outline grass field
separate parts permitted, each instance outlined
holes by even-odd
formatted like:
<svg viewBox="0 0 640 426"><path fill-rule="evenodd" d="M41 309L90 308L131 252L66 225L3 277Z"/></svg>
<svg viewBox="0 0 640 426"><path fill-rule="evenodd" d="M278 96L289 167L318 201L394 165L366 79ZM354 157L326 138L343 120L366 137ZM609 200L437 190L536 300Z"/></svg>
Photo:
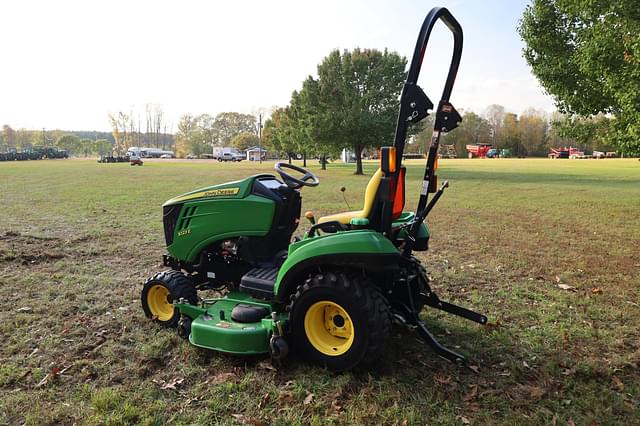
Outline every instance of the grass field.
<svg viewBox="0 0 640 426"><path fill-rule="evenodd" d="M235 358L191 347L171 331L161 329L144 318L138 299L142 281L162 268L163 241L160 206L164 200L192 189L272 169L271 165L147 161L143 167L78 160L0 163L0 193L3 199L0 220L0 340L0 424L384 424L623 425L640 424L640 163L636 160L501 160L443 160L439 170L441 179L449 179L452 185L429 219L433 234L429 253L423 258L440 296L489 315L491 323L485 327L430 310L422 314L441 341L469 356L469 368L458 368L436 357L413 333L396 327L388 357L379 370L366 374L335 375L292 359L281 371L274 371L266 358ZM303 189L304 207L320 215L347 209L338 188L345 185L352 209L361 202L368 177L353 176L353 166L333 165L321 172L316 162L310 166L321 179L320 187ZM407 209L415 207L422 170L420 162L408 163ZM364 170L369 176L377 165L368 162Z"/></svg>

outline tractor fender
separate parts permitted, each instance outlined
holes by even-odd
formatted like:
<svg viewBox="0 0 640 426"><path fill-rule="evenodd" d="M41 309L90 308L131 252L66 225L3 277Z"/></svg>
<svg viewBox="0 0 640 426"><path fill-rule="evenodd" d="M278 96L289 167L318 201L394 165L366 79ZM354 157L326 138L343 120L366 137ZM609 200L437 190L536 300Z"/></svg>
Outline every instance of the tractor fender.
<svg viewBox="0 0 640 426"><path fill-rule="evenodd" d="M274 293L277 299L284 302L287 298L303 281L310 270L322 266L339 266L362 269L373 272L397 269L401 256L397 248L392 244L390 240L380 233L372 230L359 230L333 233L304 239L290 245L288 257L279 269L274 288Z"/></svg>

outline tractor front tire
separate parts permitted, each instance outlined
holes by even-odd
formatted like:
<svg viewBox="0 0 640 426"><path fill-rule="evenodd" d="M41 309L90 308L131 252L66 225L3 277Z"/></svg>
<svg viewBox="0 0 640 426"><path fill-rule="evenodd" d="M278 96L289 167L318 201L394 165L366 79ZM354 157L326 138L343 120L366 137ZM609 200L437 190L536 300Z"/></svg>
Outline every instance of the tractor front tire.
<svg viewBox="0 0 640 426"><path fill-rule="evenodd" d="M290 322L293 348L303 359L319 365L326 366L329 370L337 372L355 369L366 369L372 367L383 358L391 332L391 315L387 302L373 285L357 274L329 271L323 274L315 274L299 287L292 297Z"/></svg>
<svg viewBox="0 0 640 426"><path fill-rule="evenodd" d="M193 304L198 303L197 291L192 281L182 273L174 270L160 272L145 282L141 294L141 299L142 307L147 318L151 319L164 327L173 328L177 327L180 317L178 309L174 306L173 301L183 299Z"/></svg>

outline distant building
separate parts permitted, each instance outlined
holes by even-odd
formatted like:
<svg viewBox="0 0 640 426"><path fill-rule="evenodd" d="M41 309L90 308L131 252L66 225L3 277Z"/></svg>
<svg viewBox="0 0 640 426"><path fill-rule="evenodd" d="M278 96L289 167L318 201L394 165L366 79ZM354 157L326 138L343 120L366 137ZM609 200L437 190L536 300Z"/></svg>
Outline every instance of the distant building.
<svg viewBox="0 0 640 426"><path fill-rule="evenodd" d="M352 163L356 162L356 158L354 154L350 149L344 148L342 151L341 156L341 160L346 163Z"/></svg>
<svg viewBox="0 0 640 426"><path fill-rule="evenodd" d="M261 156L263 160L266 158L267 150L259 147L258 146L254 146L249 148L246 150L246 156L247 160L252 161L260 161Z"/></svg>

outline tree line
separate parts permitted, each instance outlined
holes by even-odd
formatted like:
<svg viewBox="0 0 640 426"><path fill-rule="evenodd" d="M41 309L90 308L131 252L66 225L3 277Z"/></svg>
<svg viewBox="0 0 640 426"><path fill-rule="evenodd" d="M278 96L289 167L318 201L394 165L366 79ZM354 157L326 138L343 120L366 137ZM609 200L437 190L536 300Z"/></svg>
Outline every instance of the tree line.
<svg viewBox="0 0 640 426"><path fill-rule="evenodd" d="M481 112L463 111L463 120L459 128L443 137L442 143L454 145L459 156L464 155L466 144L490 143L496 148L508 148L515 156L545 156L550 148L570 145L585 150L615 151L632 155L640 154L640 23L635 0L622 0L614 2L583 2L579 0L533 0L524 12L517 30L525 43L523 56L542 85L555 99L558 111L550 114L531 108L516 114L499 105L491 105ZM362 173L361 156L393 141L400 92L406 76L407 59L393 52L370 49L331 51L317 67L317 76L307 76L299 89L293 92L287 106L273 109L265 123L262 140L257 139L261 128L254 115L226 111L215 116L186 114L181 117L174 135L160 107L148 103L144 112L144 133L141 114L119 112L108 116L112 132L113 149L122 154L132 144L175 149L178 156L207 154L215 146L235 146L242 149L261 143L272 152L320 157L324 167L326 157L335 157L343 148L348 148L356 155L356 173ZM5 125L0 136L0 151L38 144L37 131L16 131ZM411 130L406 153L423 153L430 136L433 121L426 120ZM53 143L75 154L98 149L96 140L92 145L82 136L75 138L63 134L53 136Z"/></svg>
<svg viewBox="0 0 640 426"><path fill-rule="evenodd" d="M551 148L571 146L587 151L611 151L616 149L604 133L600 132L603 120L608 120L603 115L587 118L578 118L565 115L558 112L549 113L531 107L526 109L519 114L508 112L503 105L492 104L479 113L461 110L463 120L455 131L443 135L441 143L453 145L458 156L466 156L466 144L490 144L497 149L509 149L514 156L522 157L529 156L547 156ZM430 139L434 116L429 116L424 125L422 131L410 139L405 153L422 154Z"/></svg>
<svg viewBox="0 0 640 426"><path fill-rule="evenodd" d="M144 108L142 116L139 111L134 112L132 108L128 114L122 111L108 114L108 120L112 130L113 142L113 150L116 155L124 155L128 149L133 146L142 147L153 147L165 150L174 150L174 137L172 127L167 121L162 107L159 105L147 103ZM145 127L143 133L143 122Z"/></svg>
<svg viewBox="0 0 640 426"><path fill-rule="evenodd" d="M107 132L83 131L41 130L13 129L10 125L4 124L0 133L0 152L4 152L23 151L27 152L37 148L55 148L66 150L70 155L79 156L107 155L111 153L113 149L113 138L111 134Z"/></svg>

